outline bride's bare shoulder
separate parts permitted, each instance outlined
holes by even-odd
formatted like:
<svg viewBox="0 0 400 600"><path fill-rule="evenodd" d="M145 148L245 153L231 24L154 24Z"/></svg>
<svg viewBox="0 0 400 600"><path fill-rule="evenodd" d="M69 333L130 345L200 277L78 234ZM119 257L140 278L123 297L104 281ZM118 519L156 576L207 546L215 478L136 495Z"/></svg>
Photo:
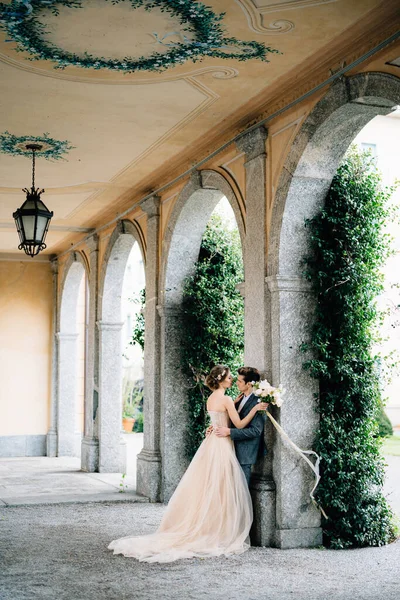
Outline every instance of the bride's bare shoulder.
<svg viewBox="0 0 400 600"><path fill-rule="evenodd" d="M210 411L222 411L226 410L225 405L224 399L224 395L222 395L216 391L212 392L207 401L207 410Z"/></svg>

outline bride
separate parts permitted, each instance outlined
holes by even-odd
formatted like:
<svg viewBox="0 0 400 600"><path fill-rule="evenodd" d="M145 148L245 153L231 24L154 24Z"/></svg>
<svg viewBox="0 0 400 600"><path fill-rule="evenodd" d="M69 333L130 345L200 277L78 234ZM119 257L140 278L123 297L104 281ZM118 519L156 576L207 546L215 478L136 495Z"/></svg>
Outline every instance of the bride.
<svg viewBox="0 0 400 600"><path fill-rule="evenodd" d="M218 437L212 432L202 443L170 500L158 530L153 534L136 537L125 537L111 542L108 548L114 550L114 554L122 554L140 561L165 563L184 558L217 556L244 553L250 546L249 533L253 517L251 499L244 473L236 457L233 444L229 437ZM214 427L227 427L230 419L237 428L241 429L250 423L259 410L264 410L269 406L265 403L256 404L244 419L240 419L232 399L224 395L225 391L232 386L232 378L229 368L222 365L215 365L206 379L206 384L212 391L207 402L207 409Z"/></svg>

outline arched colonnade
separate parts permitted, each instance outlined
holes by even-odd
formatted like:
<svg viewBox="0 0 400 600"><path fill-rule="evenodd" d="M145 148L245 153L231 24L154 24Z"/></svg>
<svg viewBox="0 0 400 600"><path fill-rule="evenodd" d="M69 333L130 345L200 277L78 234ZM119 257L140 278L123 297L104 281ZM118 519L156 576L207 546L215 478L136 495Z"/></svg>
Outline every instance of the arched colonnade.
<svg viewBox="0 0 400 600"><path fill-rule="evenodd" d="M321 208L333 177L348 146L360 130L375 116L389 113L393 106L400 104L400 79L383 73L362 73L338 80L314 106L300 127L286 157L278 182L271 213L267 214L266 189L266 129L260 127L243 134L236 143L245 160L245 209L239 201L227 179L213 169L195 172L175 202L162 237L160 222L160 198L154 196L142 202L141 207L147 216L146 241L130 220L119 222L111 236L99 270L98 265L98 239L95 234L87 243L90 253L88 266L75 252L64 267L57 312L57 348L52 423L48 438L49 453L73 446L71 432L62 426L72 393L66 355L71 358L74 332L69 328L67 314L72 323L74 292L77 280L85 272L89 279L89 306L87 376L85 396L85 429L82 444L82 468L87 471L123 471L124 467L120 445L120 361L118 353L121 325L120 298L126 261L133 244L139 243L146 265L146 296L144 446L137 463L137 491L155 501L168 501L187 465L184 452L186 427L185 392L187 381L180 367L179 355L182 336L181 317L182 285L196 261L206 223L222 196L226 196L234 210L242 241L245 275L245 363L259 368L273 384L283 383L288 392L278 417L285 430L300 447L311 448L318 422L315 400L316 384L302 368L304 357L298 349L312 325L314 300L309 285L302 277L302 260L309 250L304 220L315 215ZM267 423L265 437L269 453L254 469L251 486L255 512L252 536L256 544L286 548L319 545L322 540L320 514L310 502L308 494L312 484L311 474L280 441Z"/></svg>

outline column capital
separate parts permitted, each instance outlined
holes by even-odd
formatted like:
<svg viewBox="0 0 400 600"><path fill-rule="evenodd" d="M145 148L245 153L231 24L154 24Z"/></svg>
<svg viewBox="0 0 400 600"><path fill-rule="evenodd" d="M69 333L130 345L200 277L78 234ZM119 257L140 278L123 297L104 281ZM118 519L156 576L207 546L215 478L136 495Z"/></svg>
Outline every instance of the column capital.
<svg viewBox="0 0 400 600"><path fill-rule="evenodd" d="M246 163L258 157L266 154L265 146L265 142L268 136L268 131L262 125L256 129L246 132L237 139L236 144L239 150L245 153L246 157L245 156Z"/></svg>
<svg viewBox="0 0 400 600"><path fill-rule="evenodd" d="M60 341L73 341L77 339L79 334L77 333L70 333L58 332L55 334L57 339Z"/></svg>
<svg viewBox="0 0 400 600"><path fill-rule="evenodd" d="M51 264L51 268L53 275L58 275L59 268L59 264L57 258L53 259L52 259L50 263Z"/></svg>
<svg viewBox="0 0 400 600"><path fill-rule="evenodd" d="M91 253L95 251L98 251L99 245L99 238L98 234L95 233L91 235L86 239L86 245L88 246L90 254Z"/></svg>
<svg viewBox="0 0 400 600"><path fill-rule="evenodd" d="M295 292L305 292L312 293L313 291L312 283L304 278L300 277L293 277L281 275L275 275L264 278L270 292L272 293L280 291Z"/></svg>
<svg viewBox="0 0 400 600"><path fill-rule="evenodd" d="M141 201L139 204L142 210L146 213L148 218L160 215L160 210L161 200L159 196L155 195Z"/></svg>
<svg viewBox="0 0 400 600"><path fill-rule="evenodd" d="M110 323L112 322L97 321L96 324L99 330L102 331L119 331L123 328L124 322L116 322Z"/></svg>
<svg viewBox="0 0 400 600"><path fill-rule="evenodd" d="M164 317L168 316L172 317L176 316L177 317L181 315L182 313L182 309L181 311L180 305L170 304L160 304L156 307L158 313L160 317Z"/></svg>

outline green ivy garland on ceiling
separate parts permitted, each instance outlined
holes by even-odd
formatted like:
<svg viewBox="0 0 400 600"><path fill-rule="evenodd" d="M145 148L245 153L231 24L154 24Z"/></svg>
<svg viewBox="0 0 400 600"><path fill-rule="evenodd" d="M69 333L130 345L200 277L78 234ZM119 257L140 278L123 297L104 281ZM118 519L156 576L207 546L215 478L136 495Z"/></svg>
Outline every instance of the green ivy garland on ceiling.
<svg viewBox="0 0 400 600"><path fill-rule="evenodd" d="M177 18L184 27L183 31L193 35L193 39L189 39L184 33L182 42L163 42L172 34L165 36L161 39L155 34L156 41L169 49L166 53L153 52L150 56L126 57L122 59L114 59L94 56L86 52L80 55L66 51L51 42L45 40L44 36L47 32L46 27L40 20L46 10L50 10L52 14L59 16L59 6L70 8L83 8L83 0L13 0L10 4L0 3L0 27L6 30L12 41L18 44L17 51L28 51L31 55L30 60L48 60L56 63L54 68L63 69L68 66L76 66L98 70L104 68L125 73L144 71L160 72L189 60L196 62L207 56L224 59L231 58L241 61L257 59L267 62L268 53L279 53L279 51L266 46L260 42L239 40L233 37L225 37L221 22L225 13L215 14L212 9L202 3L191 0L129 0L133 9L143 7L147 12L157 8ZM115 5L126 0L106 0Z"/></svg>
<svg viewBox="0 0 400 600"><path fill-rule="evenodd" d="M14 156L23 156L31 158L32 156L32 151L26 149L26 144L38 144L42 145L42 149L36 152L36 157L42 157L48 160L57 160L62 159L64 154L75 147L66 140L62 141L51 138L48 133L45 133L41 136L17 136L6 131L0 134L0 152Z"/></svg>

